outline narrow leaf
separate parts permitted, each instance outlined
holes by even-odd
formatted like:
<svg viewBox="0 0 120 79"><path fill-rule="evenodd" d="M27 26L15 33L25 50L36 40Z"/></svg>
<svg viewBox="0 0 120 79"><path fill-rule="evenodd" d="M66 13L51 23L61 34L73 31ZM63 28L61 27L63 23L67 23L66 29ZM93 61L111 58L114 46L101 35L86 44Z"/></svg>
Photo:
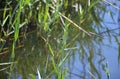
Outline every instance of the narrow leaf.
<svg viewBox="0 0 120 79"><path fill-rule="evenodd" d="M38 79L41 79L41 76L39 71L37 67L37 69Z"/></svg>

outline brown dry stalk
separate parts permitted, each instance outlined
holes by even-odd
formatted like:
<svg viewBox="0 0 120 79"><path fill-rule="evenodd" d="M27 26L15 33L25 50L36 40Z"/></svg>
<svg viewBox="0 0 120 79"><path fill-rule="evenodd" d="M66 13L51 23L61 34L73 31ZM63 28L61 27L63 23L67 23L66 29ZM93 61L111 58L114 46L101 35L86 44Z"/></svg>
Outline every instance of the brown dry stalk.
<svg viewBox="0 0 120 79"><path fill-rule="evenodd" d="M0 55L6 54L6 53L10 52L9 48L5 48L1 53L0 51ZM24 45L20 45L16 47L15 50L19 49L20 48L24 47Z"/></svg>
<svg viewBox="0 0 120 79"><path fill-rule="evenodd" d="M71 23L80 30L82 31L89 36L91 36L91 34L83 29L83 28L78 25L70 19L68 18L64 15L59 12L60 15L64 18Z"/></svg>

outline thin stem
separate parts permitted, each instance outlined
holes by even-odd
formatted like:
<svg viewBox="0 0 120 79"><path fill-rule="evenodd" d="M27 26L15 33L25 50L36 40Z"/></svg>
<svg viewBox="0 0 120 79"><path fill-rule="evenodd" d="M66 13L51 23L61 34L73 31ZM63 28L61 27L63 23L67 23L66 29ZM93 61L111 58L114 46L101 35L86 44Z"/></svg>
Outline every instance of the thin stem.
<svg viewBox="0 0 120 79"><path fill-rule="evenodd" d="M60 15L64 18L71 23L80 30L87 34L88 36L92 36L91 35L90 33L86 31L82 28L79 26L74 22L70 19L68 18L64 15L59 12Z"/></svg>
<svg viewBox="0 0 120 79"><path fill-rule="evenodd" d="M102 1L108 4L117 9L120 10L120 8L116 6L110 2L106 0L104 0Z"/></svg>

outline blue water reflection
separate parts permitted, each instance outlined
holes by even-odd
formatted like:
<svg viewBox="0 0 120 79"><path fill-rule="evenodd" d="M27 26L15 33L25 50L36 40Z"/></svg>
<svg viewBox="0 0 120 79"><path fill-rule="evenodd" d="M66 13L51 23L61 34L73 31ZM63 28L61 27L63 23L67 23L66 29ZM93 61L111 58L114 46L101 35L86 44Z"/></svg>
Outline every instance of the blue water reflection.
<svg viewBox="0 0 120 79"><path fill-rule="evenodd" d="M115 35L113 34L118 34L118 39L120 42L120 36L119 32L120 26L118 22L118 16L120 16L120 15L117 15L120 13L118 9L117 11L114 7L110 6L112 7L107 7L109 10L113 12L113 19L112 19L110 14L109 13L109 12L105 15L103 24L104 28L114 29L119 28L119 29L112 31L111 39L110 39L105 35L107 34L102 35L103 39L103 43L102 43L100 51L98 48L97 50L99 54L94 55L94 57L92 61L99 72L101 77L101 79L108 79L107 74L106 76L106 71L105 71L102 66L108 65L108 67L107 67L109 71L110 75L110 79L120 79L120 63L118 61L119 58L118 57L119 52L118 49L118 44L113 36ZM94 79L98 78L96 77L97 75L92 74L91 70L90 72L89 61L88 63L86 58L82 59L82 62L79 56L81 54L77 53L81 51L77 49L75 57L75 62L71 64L71 68L70 68L72 72L69 72L67 77L70 77L67 79ZM103 59L102 63L98 63L100 59ZM119 3L116 3L116 5L120 5ZM79 47L80 50L79 44L76 45ZM103 32L106 31L102 29ZM98 55L100 54L103 56ZM93 76L93 77L90 76L94 75ZM101 66L99 65L103 65ZM102 53L99 53L100 52Z"/></svg>

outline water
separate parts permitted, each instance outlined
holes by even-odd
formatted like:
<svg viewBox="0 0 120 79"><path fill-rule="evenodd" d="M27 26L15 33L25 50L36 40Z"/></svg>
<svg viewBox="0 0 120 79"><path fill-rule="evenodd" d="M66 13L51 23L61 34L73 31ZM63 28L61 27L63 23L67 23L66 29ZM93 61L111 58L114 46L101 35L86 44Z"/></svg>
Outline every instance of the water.
<svg viewBox="0 0 120 79"><path fill-rule="evenodd" d="M87 59L83 59L79 59L79 55L81 55L77 53L81 51L79 50L76 51L76 55L74 56L76 56L74 64L70 65L73 66L71 73L68 73L69 78L67 79L97 79L100 74L100 79L108 79L108 77L106 73L106 67L109 71L109 79L120 79L120 74L119 76L120 70L120 65L118 61L119 59L118 57L119 53L118 48L118 44L113 36L112 36L110 41L109 38L105 35L103 35L103 42L100 48L98 44L98 47L97 52L94 56L92 60L93 63L95 67L98 71L98 73L97 71L95 75L92 71L91 71L89 66L90 66L89 62L87 62ZM114 18L114 22L113 19L111 19L109 14L106 14L105 18L104 16L104 21L103 26L104 24L105 28L110 28L112 29L119 28L118 17L119 11L112 7L108 8L114 13L113 18ZM114 31L113 30L113 35L115 34L119 34L119 29ZM118 35L118 40L120 40L120 35ZM82 49L79 46L78 44L79 49ZM90 76L94 75L93 76L93 77ZM118 3L117 5L119 5ZM96 50L95 48L94 50ZM85 57L87 58L87 56ZM101 64L100 62L101 60ZM107 68L106 66L107 64ZM81 60L83 61L80 61Z"/></svg>
<svg viewBox="0 0 120 79"><path fill-rule="evenodd" d="M70 38L68 34L68 37L67 37L67 33L64 35L63 34L65 33L61 32L58 32L52 33L52 35L47 36L47 32L46 35L43 32L39 31L34 31L33 33L27 34L26 35L24 38L20 38L23 40L19 42L19 46L24 46L18 49L17 49L15 53L16 55L15 59L14 59L16 63L12 67L10 70L9 68L6 70L1 72L2 74L2 76L0 75L3 79L7 78L7 75L11 77L11 79L25 79L30 78L28 79L35 77L33 78L38 78L37 73L37 68L39 69L41 73L41 77L46 79L50 78L55 79L57 79L54 72L53 74L53 70L52 57L54 57L56 64L57 62L58 66L62 63L60 62L59 61L65 58L65 56L69 55L64 63L63 67L59 70L61 71L65 69L68 69L65 79L109 79L107 78L114 79L119 79L120 77L119 72L120 74L120 65L118 61L119 60L118 55L119 57L118 50L118 44L113 36L110 38L111 37L107 37L107 34L102 35L103 38L95 37L96 38L86 37L83 36L82 42L80 34L78 34L79 36L74 42L69 39ZM106 14L105 19L104 17L105 23L103 24L104 28L108 28L107 27L111 29L118 28L118 23L116 18L118 17L118 10L116 10L112 8L111 10L115 13L116 13L113 17L115 21L114 21L110 18L109 14ZM3 62L8 62L10 54L11 53L7 53L2 59L1 57L1 62L3 59ZM70 35L74 37L77 33L70 33ZM113 34L114 35L115 33L119 34L118 30L115 30ZM102 44L101 41L97 43L95 40L100 41L98 40L102 39ZM69 44L70 41L71 45L67 45L69 46L68 48L66 44ZM68 38L63 39L60 38L65 37L66 34L66 37ZM120 40L120 34L118 37L118 40ZM59 54L58 52L63 52L63 54ZM72 29L72 32L74 32L74 29ZM102 31L105 31L105 29L102 29ZM9 65L5 67L11 67ZM54 52L54 56L53 55ZM61 59L60 57L61 55Z"/></svg>

